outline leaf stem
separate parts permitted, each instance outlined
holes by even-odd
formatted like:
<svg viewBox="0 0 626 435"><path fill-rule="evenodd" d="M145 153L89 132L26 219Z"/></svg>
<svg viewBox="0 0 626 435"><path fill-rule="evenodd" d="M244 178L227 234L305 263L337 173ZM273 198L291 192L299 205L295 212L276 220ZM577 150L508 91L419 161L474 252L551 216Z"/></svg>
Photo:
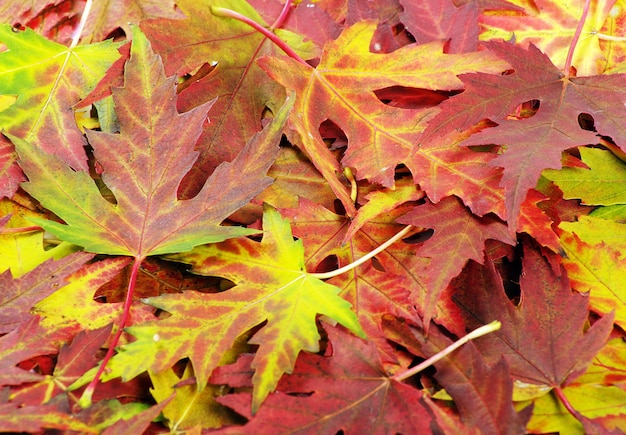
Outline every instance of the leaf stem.
<svg viewBox="0 0 626 435"><path fill-rule="evenodd" d="M72 40L71 44L69 48L71 49L77 46L84 28L92 6L93 0L87 0L78 26L74 32L72 36Z"/></svg>
<svg viewBox="0 0 626 435"><path fill-rule="evenodd" d="M268 38L288 55L299 62L308 66L309 66L292 48L270 31L253 20L237 12L227 8L217 7L212 7L211 10L214 15L228 18L232 18L242 22L250 26Z"/></svg>
<svg viewBox="0 0 626 435"><path fill-rule="evenodd" d="M572 63L574 52L578 41L582 32L590 6L590 0L585 0L585 4L583 8L583 11L574 35L570 44L564 68L564 74L569 77L570 75L570 70Z"/></svg>
<svg viewBox="0 0 626 435"><path fill-rule="evenodd" d="M579 414L578 414L576 410L569 401L563 392L561 388L557 387L553 389L557 397L561 402L563 405L571 415L578 419Z"/></svg>
<svg viewBox="0 0 626 435"><path fill-rule="evenodd" d="M598 32L594 34L601 40L617 42L626 42L626 37L623 36L621 37L609 35Z"/></svg>
<svg viewBox="0 0 626 435"><path fill-rule="evenodd" d="M110 344L108 349L93 379L87 386L78 402L79 406L84 409L92 405L92 397L96 387L101 377L104 372L109 361L113 355L130 317L130 310L132 303L134 291L137 280L138 274L143 258L136 257L132 267L128 285L127 293L124 305L123 312L118 329Z"/></svg>
<svg viewBox="0 0 626 435"><path fill-rule="evenodd" d="M478 328L466 335L431 357L416 366L409 369L394 376L392 379L398 381L402 381L416 374L445 357L461 346L474 339L495 331L501 329L501 321L496 320L488 324L482 326Z"/></svg>
<svg viewBox="0 0 626 435"><path fill-rule="evenodd" d="M357 267L376 255L407 234L414 226L409 225L395 235L377 248L369 252L365 255L357 260L347 265L333 271L321 273L310 273L307 275L321 279L328 279L346 272Z"/></svg>
<svg viewBox="0 0 626 435"><path fill-rule="evenodd" d="M40 226L27 226L29 227L11 228L4 228L0 230L0 234L16 234L30 232L43 230Z"/></svg>
<svg viewBox="0 0 626 435"><path fill-rule="evenodd" d="M287 17L289 10L292 5L292 4L291 0L287 0L281 12L281 13L274 23L270 26L270 29L275 29L281 27L283 23Z"/></svg>

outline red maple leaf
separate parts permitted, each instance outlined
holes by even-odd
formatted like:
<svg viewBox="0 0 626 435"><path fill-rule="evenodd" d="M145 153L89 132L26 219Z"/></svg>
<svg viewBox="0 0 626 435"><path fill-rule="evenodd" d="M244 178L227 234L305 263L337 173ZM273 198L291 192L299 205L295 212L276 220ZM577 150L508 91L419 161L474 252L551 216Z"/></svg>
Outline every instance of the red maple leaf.
<svg viewBox="0 0 626 435"><path fill-rule="evenodd" d="M246 432L259 434L295 432L313 434L342 432L346 434L373 433L431 433L434 422L419 390L388 377L379 361L376 347L371 343L365 342L338 328L328 328L328 334L332 347L332 356L301 354L293 373L282 378L275 394L270 395L253 417L249 411L251 398L249 394L234 394L217 399L251 420L244 428ZM210 382L230 384L234 386L246 386L250 381L250 357L241 357L235 365L218 367ZM223 433L241 433L242 427L236 427Z"/></svg>
<svg viewBox="0 0 626 435"><path fill-rule="evenodd" d="M525 244L522 274L519 280L521 289L520 304L515 306L506 295L502 281L491 260L487 259L485 267L471 262L462 276L454 284L457 291L453 298L465 314L467 329L497 319L502 322L502 328L476 342L478 349L491 364L504 355L514 376L524 382L559 388L572 382L584 371L604 344L612 329L614 314L607 314L584 332L588 317L587 296L572 291L564 267L559 264L559 257L549 252L542 254L536 249Z"/></svg>
<svg viewBox="0 0 626 435"><path fill-rule="evenodd" d="M522 432L530 415L531 407L518 414L512 404L513 384L506 361L502 359L490 366L477 350L473 343L468 343L434 365L437 371L434 376L438 382L452 397L464 423L482 433L518 434ZM402 345L414 354L424 357L430 357L452 344L451 340L436 327L431 329L427 338L420 329L409 325L390 316L386 316L383 322L383 327L388 338Z"/></svg>
<svg viewBox="0 0 626 435"><path fill-rule="evenodd" d="M415 207L412 211L401 217L398 222L435 230L433 236L422 245L417 252L418 256L430 258L430 262L425 271L425 280L427 291L420 293L424 322L427 328L434 311L438 297L454 277L460 273L468 260L472 259L478 262L482 261L485 242L489 239L498 240L508 244L515 245L515 240L503 222L492 216L480 217L473 215L456 197L448 197L436 204L427 204Z"/></svg>
<svg viewBox="0 0 626 435"><path fill-rule="evenodd" d="M554 66L549 58L532 45L527 49L506 42L493 42L485 44L489 50L512 66L513 72L507 75L472 73L459 76L466 86L464 92L441 103L442 111L431 121L420 139L421 143L438 143L440 137L450 131L467 129L486 119L496 123L496 127L485 129L463 141L462 145L502 144L505 151L492 160L490 165L504 168L501 185L506 191L506 202L509 226L517 229L520 209L529 189L534 188L544 168L561 169L561 151L578 146L596 143L599 139L595 132L584 129L579 125L579 115L586 114L593 118L597 132L611 137L618 143L624 143L626 132L622 120L626 117L624 75L581 77L567 77ZM524 118L511 119L511 115L523 104L534 101L536 111Z"/></svg>

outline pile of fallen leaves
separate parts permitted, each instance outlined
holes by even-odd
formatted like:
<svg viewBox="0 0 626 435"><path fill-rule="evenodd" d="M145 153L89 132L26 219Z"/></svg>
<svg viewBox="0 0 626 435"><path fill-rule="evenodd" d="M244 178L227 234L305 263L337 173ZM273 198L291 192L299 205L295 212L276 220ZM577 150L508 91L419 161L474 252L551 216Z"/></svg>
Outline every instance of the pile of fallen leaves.
<svg viewBox="0 0 626 435"><path fill-rule="evenodd" d="M356 434L471 433L620 433L626 430L626 80L626 3L615 0L304 0L286 4L278 0L8 1L0 5L0 261L0 431L107 433L180 432ZM470 342L466 333L496 321L500 329ZM468 342L449 354L447 348L463 336Z"/></svg>

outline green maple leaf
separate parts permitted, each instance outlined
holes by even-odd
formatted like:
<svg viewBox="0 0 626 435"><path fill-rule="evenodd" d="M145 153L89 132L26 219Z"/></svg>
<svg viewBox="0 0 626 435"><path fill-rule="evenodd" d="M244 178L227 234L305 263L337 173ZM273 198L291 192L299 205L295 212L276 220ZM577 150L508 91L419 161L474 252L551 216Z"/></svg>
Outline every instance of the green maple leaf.
<svg viewBox="0 0 626 435"><path fill-rule="evenodd" d="M130 59L126 64L125 87L112 89L121 129L119 134L91 131L86 134L103 169L102 179L115 197L115 204L106 200L87 172L73 170L57 157L47 154L24 140L11 136L20 156L20 165L30 180L21 186L41 202L44 207L58 215L65 223L42 220L35 221L59 238L83 247L93 253L132 256L140 260L146 256L187 251L200 244L220 241L253 232L245 228L220 226L223 220L245 204L272 181L265 175L278 150L277 144L289 106L277 113L275 121L261 134L253 138L233 162L220 165L195 198L182 201L177 198L178 185L198 157L194 145L202 129L210 102L180 115L176 110L175 77L165 78L161 58L154 54L146 37L135 27Z"/></svg>
<svg viewBox="0 0 626 435"><path fill-rule="evenodd" d="M549 169L543 171L543 176L555 182L563 192L565 199L581 199L584 204L591 205L617 205L626 203L626 164L610 151L594 148L579 147L578 150L584 163L590 168L568 167L558 170Z"/></svg>
<svg viewBox="0 0 626 435"><path fill-rule="evenodd" d="M305 272L304 249L301 241L294 241L289 224L274 209L267 207L263 219L264 235L261 243L245 238L229 240L219 244L201 246L186 254L173 255L169 258L192 264L195 272L228 278L237 285L233 288L215 295L190 291L180 294L172 294L146 299L145 302L171 314L168 318L127 328L136 340L120 349L119 353L111 359L104 380L120 377L125 381L147 370L157 373L167 369L184 357L191 358L199 389L203 388L213 370L240 335L266 321L266 325L253 336L250 343L259 345L253 364L255 368L253 410L257 410L261 403L276 386L282 374L292 372L298 353L302 350L318 353L320 340L316 320L317 314L323 314L337 321L360 337L365 336L349 303L337 295L341 290Z"/></svg>

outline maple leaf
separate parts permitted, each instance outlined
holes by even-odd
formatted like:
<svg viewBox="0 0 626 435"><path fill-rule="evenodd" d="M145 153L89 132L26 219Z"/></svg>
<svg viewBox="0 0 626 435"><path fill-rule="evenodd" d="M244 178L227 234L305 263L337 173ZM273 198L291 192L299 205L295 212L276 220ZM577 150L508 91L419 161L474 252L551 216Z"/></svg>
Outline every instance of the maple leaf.
<svg viewBox="0 0 626 435"><path fill-rule="evenodd" d="M146 38L136 28L130 57L126 67L126 86L113 92L121 127L121 134L89 131L88 136L96 158L103 168L102 179L115 196L116 204L109 203L101 194L87 172L74 171L53 155L48 155L21 139L13 137L21 159L20 163L29 180L23 188L63 219L65 224L49 221L37 221L42 227L63 239L83 247L90 252L133 256L140 260L149 255L186 251L199 244L219 241L252 232L244 228L219 226L222 221L270 183L265 174L278 148L265 144L278 137L277 125L288 109L277 114L270 138L260 136L250 143L235 161L221 165L196 197L183 201L177 200L178 185L197 157L193 147L206 116L207 104L179 115L175 107L175 78L165 78L160 59L152 51ZM237 178L237 182L225 184L224 180Z"/></svg>
<svg viewBox="0 0 626 435"><path fill-rule="evenodd" d="M587 385L572 385L563 389L562 394L564 398L568 403L569 407L564 406L562 402L552 395L544 395L533 401L534 407L533 416L528 423L526 432L535 433L544 433L548 432L565 433L579 435L597 434L608 435L618 435L624 432L624 415L623 410L626 403L626 393L618 387L591 384Z"/></svg>
<svg viewBox="0 0 626 435"><path fill-rule="evenodd" d="M480 18L481 31L480 40L514 40L522 46L535 45L548 55L554 64L563 67L573 38L582 15L584 3L573 0L556 1L552 0L535 0L531 3L521 2L516 14L495 12L491 10ZM590 2L590 9L585 18L582 34L574 53L573 62L579 75L590 75L602 73L607 69L607 56L611 55L611 50L602 50L598 33L608 19L616 15L613 10L615 2L603 0Z"/></svg>
<svg viewBox="0 0 626 435"><path fill-rule="evenodd" d="M578 149L582 160L589 169L574 167L564 167L560 171L552 170L545 170L542 175L548 179L554 181L561 190L565 199L581 199L584 205L613 205L626 203L626 164L610 151L594 148L582 147Z"/></svg>
<svg viewBox="0 0 626 435"><path fill-rule="evenodd" d="M12 144L4 136L0 135L0 198L7 197L11 197L17 190L21 182L26 180L16 161L16 156Z"/></svg>
<svg viewBox="0 0 626 435"><path fill-rule="evenodd" d="M435 306L439 296L453 278L459 275L469 259L482 263L485 242L489 239L498 240L514 246L517 240L508 232L506 225L498 219L491 216L480 218L474 215L455 197L448 197L436 204L427 204L416 207L411 211L400 218L398 222L435 230L433 237L426 241L417 251L418 256L431 258L424 281L427 291L420 295L423 301L419 306L423 307L423 317L426 330L435 311ZM445 220L441 220L441 216L446 216Z"/></svg>
<svg viewBox="0 0 626 435"><path fill-rule="evenodd" d="M300 150L290 147L282 147L279 155L268 172L268 176L274 178L275 182L255 198L256 201L271 204L277 208L297 208L300 197L305 197L331 210L336 197L322 176Z"/></svg>
<svg viewBox="0 0 626 435"><path fill-rule="evenodd" d="M3 290L0 296L0 333L7 333L23 322L29 317L31 308L37 303L64 285L67 277L75 272L94 256L84 253L75 253L57 261L49 260L19 279L14 279L9 271L0 274L0 286Z"/></svg>
<svg viewBox="0 0 626 435"><path fill-rule="evenodd" d="M462 2L456 2L452 0L431 0L416 2L401 0L400 3L403 8L400 19L415 38L418 43L424 43L436 40L448 40L447 53L459 53L476 51L478 47L479 19L483 10L488 8L492 15L495 10L502 9L509 11L522 9L508 2L501 0L490 1L489 3L476 1Z"/></svg>
<svg viewBox="0 0 626 435"><path fill-rule="evenodd" d="M582 293L589 293L589 304L591 309L599 313L615 312L615 323L623 328L626 328L626 289L624 285L626 278L626 260L623 253L604 243L592 246L582 241L575 234L564 232L561 237L562 246L567 256L563 261L564 266L572 283L573 288Z"/></svg>
<svg viewBox="0 0 626 435"><path fill-rule="evenodd" d="M205 126L198 140L199 159L181 185L181 193L183 197L193 196L202 186L207 177L221 162L233 160L253 134L261 130L261 114L266 107L276 112L284 98L284 91L264 74L254 61L261 55L275 53L278 49L260 33L238 21L214 15L206 4L192 0L180 0L175 3L188 18L183 20L151 19L142 22L141 27L151 41L155 50L163 57L166 72L180 75L194 74L189 80L182 84L177 103L179 110L187 110L219 96L211 111L211 122ZM261 24L265 24L257 11L243 0L224 0L219 2L220 7L234 10ZM294 48L311 46L302 42L302 38L288 32L281 31L280 36L287 39Z"/></svg>
<svg viewBox="0 0 626 435"><path fill-rule="evenodd" d="M153 386L150 391L157 403L167 402L162 411L163 415L169 422L169 427L173 430L193 429L194 427L215 428L230 424L234 424L237 420L231 411L219 403L215 399L223 394L224 386L209 385L199 392L194 384L182 385L176 385L193 378L193 371L188 363L181 378L170 369L157 373L149 373L151 382Z"/></svg>
<svg viewBox="0 0 626 435"><path fill-rule="evenodd" d="M489 153L479 153L458 145L469 136L470 132L459 133L453 130L445 133L441 132L436 140L429 140L415 145L406 161L407 167L411 170L415 184L427 193L428 197L434 204L449 196L458 196L477 216L483 216L492 212L504 220L507 215L504 202L505 196L504 189L499 184L503 171L490 165L495 156Z"/></svg>
<svg viewBox="0 0 626 435"><path fill-rule="evenodd" d="M297 432L311 434L342 432L346 434L371 433L410 433L419 432L430 433L436 425L431 416L421 391L388 377L378 359L377 351L373 344L364 342L337 328L329 327L327 331L332 348L332 354L328 356L304 354L299 357L293 373L282 378L277 388L278 392L270 396L263 404L256 415L252 416L249 411L251 398L249 394L232 394L217 399L251 420L244 428L247 433L269 433L266 429L272 427L272 432ZM236 374L234 386L249 386L250 371L248 367L251 359L242 356L235 365L218 367L211 382L233 384L231 374ZM223 431L227 433L242 433L240 426Z"/></svg>
<svg viewBox="0 0 626 435"><path fill-rule="evenodd" d="M409 245L399 241L378 254L371 260L341 275L332 277L328 282L342 290L341 296L352 303L359 320L369 339L376 342L385 362L397 363L395 354L381 333L380 325L382 314L389 313L406 318L415 318L417 313L413 306L415 302L414 295L425 290L419 270L424 266L425 260L415 256ZM298 208L282 210L282 214L290 219L294 233L304 244L306 269L318 271L331 261L341 268L358 260L377 248L400 231L402 227L395 222L396 218L404 213L406 209L398 209L372 217L348 238L347 236L353 228L348 218L334 213L302 197ZM405 189L405 198L418 193L414 187ZM360 211L365 209L366 214L370 213L366 204Z"/></svg>
<svg viewBox="0 0 626 435"><path fill-rule="evenodd" d="M620 120L626 115L626 92L620 87L625 77L618 75L575 78L565 77L536 47L531 46L526 50L511 43L485 43L489 49L511 65L515 71L509 75L499 76L477 73L460 76L466 87L464 92L445 101L440 105L443 110L430 121L421 139L422 143L437 142L441 134L455 129L464 130L488 118L499 125L474 134L460 143L465 146L488 144L503 144L505 150L488 164L504 168L501 185L506 191L507 218L510 228L517 228L520 207L529 189L535 187L543 168L561 169L561 151L574 147L598 142L598 136L593 132L581 128L578 122L579 115L587 114L593 117L597 132L611 137L619 143L626 137L626 133ZM529 101L539 101L539 107L532 117L519 119L509 119L510 115L522 104Z"/></svg>
<svg viewBox="0 0 626 435"><path fill-rule="evenodd" d="M127 418L123 418L115 419L113 424L109 425L102 431L102 435L116 435L122 433L146 433L151 423L157 419L165 406L170 402L166 400L158 404L152 406L144 411Z"/></svg>
<svg viewBox="0 0 626 435"><path fill-rule="evenodd" d="M67 390L67 388L87 370L96 364L96 355L110 334L112 324L93 331L83 330L73 337L71 343L65 345L60 349L54 371L51 375L46 375L42 381L25 385L11 395L11 402L33 405L49 402L57 395Z"/></svg>
<svg viewBox="0 0 626 435"><path fill-rule="evenodd" d="M623 258L626 254L624 251L624 237L626 234L626 226L621 217L615 220L611 218L607 219L595 215L580 216L576 222L560 222L559 228L570 233L575 233L580 240L591 245L596 245L604 243L611 248L621 251L619 256Z"/></svg>
<svg viewBox="0 0 626 435"><path fill-rule="evenodd" d="M64 431L75 431L79 433L93 434L97 434L99 431L92 426L78 420L71 414L58 409L59 407L55 405L21 406L13 403L2 403L0 406L0 431L5 432L23 432L25 428L24 422L28 421L28 430L31 431L47 429L54 429Z"/></svg>
<svg viewBox="0 0 626 435"><path fill-rule="evenodd" d="M290 119L291 126L299 133L302 148L326 179L350 215L355 214L355 208L337 174L342 172L339 163L335 160L320 136L319 129L323 121L330 120L340 127L348 138L349 142L342 164L356 169L356 177L392 187L395 166L406 159L426 118L432 117L430 109L410 110L392 107L381 102L373 91L392 86L401 86L440 90L458 90L461 84L456 75L468 71L500 71L508 66L484 52L459 55L443 54L443 43L438 41L427 44L405 46L389 54L371 53L368 48L376 27L374 21L361 21L344 30L337 40L326 43L319 65L315 68L292 59L268 57L259 60L260 65L272 77L289 90L295 90L297 97L294 111Z"/></svg>
<svg viewBox="0 0 626 435"><path fill-rule="evenodd" d="M225 277L237 285L233 288L219 294L204 294L193 291L145 299L146 303L172 314L169 318L134 326L127 329L137 340L119 349L119 353L111 359L105 380L121 376L124 381L148 369L158 373L170 367L181 358L189 357L192 362L199 389L203 389L211 372L238 336L267 320L267 324L249 341L259 346L254 363L255 370L254 411L275 386L283 373L292 371L298 353L302 350L318 352L320 339L316 322L316 314L323 314L339 322L359 336L365 336L354 313L350 309L350 304L338 296L339 289L307 274L304 267L302 242L293 241L288 222L281 219L277 211L267 207L264 217L264 235L261 244L245 238L199 247L188 253L168 256L168 258L192 264L195 273Z"/></svg>
<svg viewBox="0 0 626 435"><path fill-rule="evenodd" d="M86 144L85 138L76 124L73 107L79 100L90 92L109 67L119 56L117 45L110 41L70 48L45 39L29 29L16 32L7 24L0 26L0 40L7 50L0 53L0 94L17 97L13 103L0 112L0 127L5 131L28 141L37 141L40 147L50 153L54 153L75 169L88 170L87 159L83 148Z"/></svg>
<svg viewBox="0 0 626 435"><path fill-rule="evenodd" d="M130 263L130 259L122 257L115 257L96 262L90 263L72 275L69 281L65 286L58 288L51 294L37 303L32 308L32 312L43 317L41 321L42 326L50 331L61 331L68 330L73 332L77 329L86 330L94 330L105 326L114 321L120 314L122 310L122 303L114 303L102 304L93 300L93 296L98 287L109 281L114 277ZM140 314L140 307L137 311L133 310L134 317L138 320L147 316Z"/></svg>
<svg viewBox="0 0 626 435"><path fill-rule="evenodd" d="M15 279L30 271L51 258L58 260L78 250L77 246L64 242L52 247L45 246L43 233L36 231L17 231L13 233L8 232L0 235L0 271L10 270ZM43 218L45 214L37 212L16 203L8 202L0 202L0 215L6 213L8 220L7 229L32 228L31 218Z"/></svg>
<svg viewBox="0 0 626 435"><path fill-rule="evenodd" d="M556 259L554 254L546 252L544 258L535 248L524 244L523 272L520 278L521 302L517 307L506 296L502 282L491 260L482 268L473 262L469 264L466 273L456 282L456 289L464 289L456 293L454 298L465 313L466 325L471 328L475 323L497 319L502 321L502 328L489 336L483 338L475 344L489 362L503 355L509 364L513 376L527 383L549 386L558 389L569 384L583 372L604 344L612 328L614 313L607 314L583 333L588 314L586 296L571 291L570 284L563 266L557 263L554 270L548 261Z"/></svg>
<svg viewBox="0 0 626 435"><path fill-rule="evenodd" d="M0 22L14 24L22 23L23 24L31 19L55 2L50 0L31 0L27 2L6 2L0 5ZM57 0L58 3L61 0Z"/></svg>
<svg viewBox="0 0 626 435"><path fill-rule="evenodd" d="M24 309L32 310L33 315L27 317L10 332L0 338L0 385L15 385L25 382L41 381L43 376L15 367L18 363L37 356L56 354L61 346L69 341L81 330L94 330L108 325L119 316L122 310L121 303L113 304L100 304L91 299L96 288L112 278L128 263L128 259L119 257L88 264L81 268L69 277L63 286L52 286L48 289L42 284L41 293L52 293L32 306L28 305ZM65 259L49 263L53 265L58 262L71 264L81 258L85 261L92 255L84 253L78 253ZM137 320L147 317L139 308L132 311ZM38 267L44 272L51 267L47 262ZM37 269L31 272L34 277L42 274ZM47 283L56 284L53 279ZM28 274L24 279L29 282Z"/></svg>
<svg viewBox="0 0 626 435"><path fill-rule="evenodd" d="M181 19L185 16L176 8L173 0L155 2L151 0L130 1L128 0L108 0L102 1L94 2L85 24L82 34L83 40L106 40L112 32L121 27L127 35L132 35L131 23L137 24L146 19L154 19L158 18L169 19Z"/></svg>
<svg viewBox="0 0 626 435"><path fill-rule="evenodd" d="M521 432L530 416L529 409L518 414L515 410L511 401L513 390L513 384L506 361L501 359L490 367L477 350L473 343L467 343L462 347L435 364L436 370L435 378L452 397L463 421L469 427L477 429L482 433L503 433L516 434ZM425 357L432 356L449 346L453 342L436 328L431 329L427 337L418 329L387 315L383 321L383 328L388 338L404 346L413 353Z"/></svg>

